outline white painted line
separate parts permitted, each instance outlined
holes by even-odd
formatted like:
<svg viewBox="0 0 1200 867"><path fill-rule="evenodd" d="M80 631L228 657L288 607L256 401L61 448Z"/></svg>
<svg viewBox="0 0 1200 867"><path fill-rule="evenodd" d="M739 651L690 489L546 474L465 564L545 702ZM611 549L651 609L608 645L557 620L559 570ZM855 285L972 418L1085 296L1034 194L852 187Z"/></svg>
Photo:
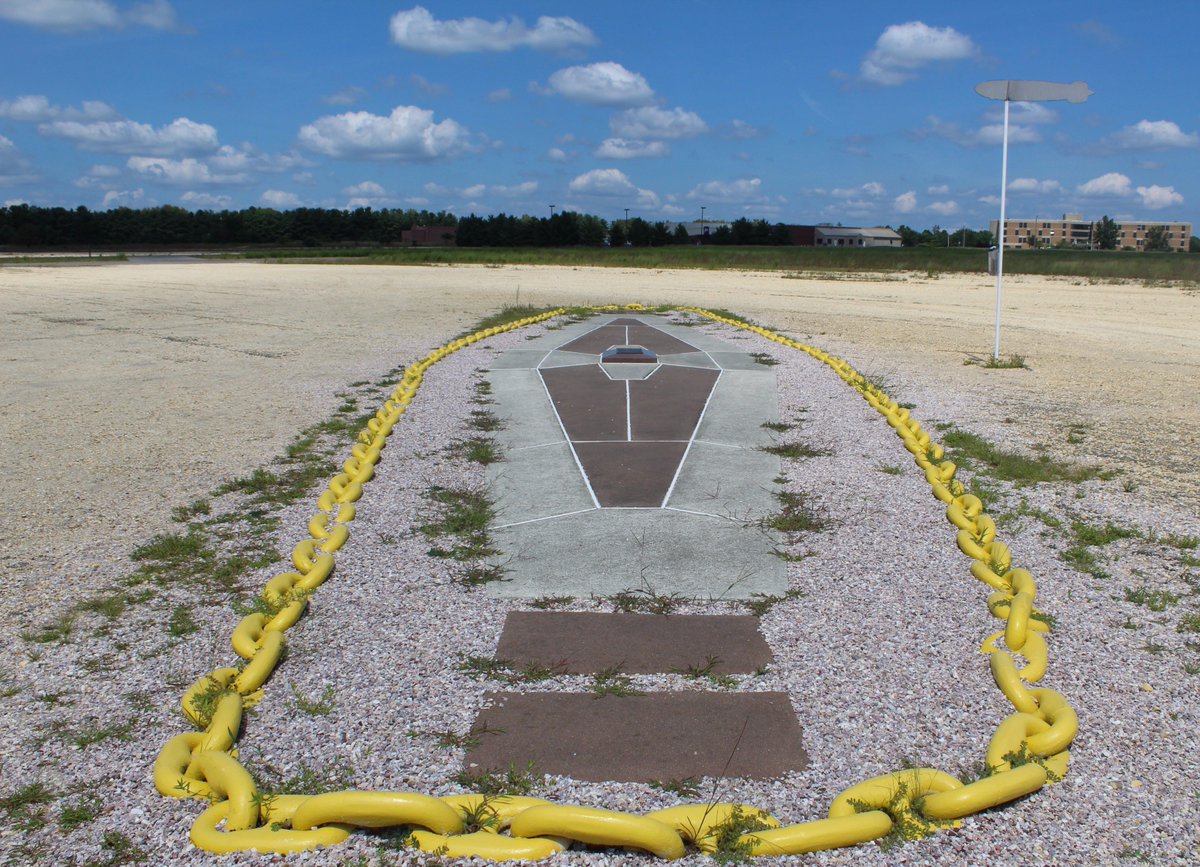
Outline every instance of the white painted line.
<svg viewBox="0 0 1200 867"><path fill-rule="evenodd" d="M699 444L708 445L739 450L747 450L745 447L737 444L719 442L706 440L696 439L694 442Z"/></svg>
<svg viewBox="0 0 1200 867"><path fill-rule="evenodd" d="M690 453L691 448L709 406L711 400L717 389L724 373L723 369L718 371L718 376L711 387L695 427L688 441L687 447L677 467L668 490L660 506L665 509L675 488L683 467Z"/></svg>
<svg viewBox="0 0 1200 867"><path fill-rule="evenodd" d="M589 513L598 510L599 506L597 508L577 510L565 513L531 519L499 525L495 525L490 529L498 530L557 519L576 515Z"/></svg>
<svg viewBox="0 0 1200 867"><path fill-rule="evenodd" d="M540 370L538 370L538 375L547 398L558 422L569 447L573 458L596 508L601 508L586 472L572 443L559 414Z"/></svg>
<svg viewBox="0 0 1200 867"><path fill-rule="evenodd" d="M554 446L560 446L565 443L561 441L555 441L512 448L507 449L508 452L513 452L544 448Z"/></svg>
<svg viewBox="0 0 1200 867"><path fill-rule="evenodd" d="M727 521L734 523L743 523L727 516L676 507L666 506L663 510L683 513L692 515L709 517Z"/></svg>

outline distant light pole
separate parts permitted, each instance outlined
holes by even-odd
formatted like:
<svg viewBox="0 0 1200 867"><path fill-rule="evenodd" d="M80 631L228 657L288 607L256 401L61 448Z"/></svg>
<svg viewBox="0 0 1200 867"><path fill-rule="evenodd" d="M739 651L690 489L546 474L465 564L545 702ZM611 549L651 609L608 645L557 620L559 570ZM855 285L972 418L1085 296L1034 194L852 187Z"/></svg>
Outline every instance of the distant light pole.
<svg viewBox="0 0 1200 867"><path fill-rule="evenodd" d="M998 229L996 315L995 320L994 359L999 359L1004 240L1005 234L1009 109L1011 101L1026 102L1053 101L1065 100L1074 103L1084 103L1092 93L1085 82L1074 82L1069 84L1027 80L994 80L981 83L975 88L978 94L986 98L1004 101L1004 111L1000 213Z"/></svg>
<svg viewBox="0 0 1200 867"><path fill-rule="evenodd" d="M705 221L704 217L706 209L706 206L701 206L700 232L700 236L702 240L705 234L704 230L705 226Z"/></svg>
<svg viewBox="0 0 1200 867"><path fill-rule="evenodd" d="M551 204L549 205L550 211L550 215L551 219L553 218L554 214L554 210L556 206L555 204Z"/></svg>
<svg viewBox="0 0 1200 867"><path fill-rule="evenodd" d="M629 208L624 208L625 216L625 220L626 224L628 224L629 218Z"/></svg>

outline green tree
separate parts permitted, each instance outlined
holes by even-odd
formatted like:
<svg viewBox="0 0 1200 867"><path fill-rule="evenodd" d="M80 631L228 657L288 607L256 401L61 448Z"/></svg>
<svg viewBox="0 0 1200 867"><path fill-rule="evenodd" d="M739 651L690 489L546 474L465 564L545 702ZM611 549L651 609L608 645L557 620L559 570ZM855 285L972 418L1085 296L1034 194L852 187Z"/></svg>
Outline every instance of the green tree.
<svg viewBox="0 0 1200 867"><path fill-rule="evenodd" d="M1103 250L1111 250L1116 248L1118 244L1118 226L1116 222L1105 214L1095 225L1093 232L1093 240L1096 247Z"/></svg>
<svg viewBox="0 0 1200 867"><path fill-rule="evenodd" d="M1168 251L1171 249L1167 236L1167 227L1160 225L1154 225L1147 229L1144 248L1149 251Z"/></svg>
<svg viewBox="0 0 1200 867"><path fill-rule="evenodd" d="M627 239L623 222L614 220L609 227L609 244L613 247L621 247L625 245Z"/></svg>
<svg viewBox="0 0 1200 867"><path fill-rule="evenodd" d="M1195 253L1200 251L1200 238L1194 235L1190 238L1189 245L1189 251Z"/></svg>

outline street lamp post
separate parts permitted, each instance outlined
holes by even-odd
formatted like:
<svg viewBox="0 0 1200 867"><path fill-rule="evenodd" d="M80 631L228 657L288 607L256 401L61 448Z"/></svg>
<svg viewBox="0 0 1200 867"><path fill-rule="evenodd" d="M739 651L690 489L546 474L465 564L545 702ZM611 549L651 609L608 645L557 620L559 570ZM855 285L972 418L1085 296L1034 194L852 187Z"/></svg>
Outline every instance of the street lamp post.
<svg viewBox="0 0 1200 867"><path fill-rule="evenodd" d="M556 206L555 204L550 204L549 207L551 220L554 216L554 210Z"/></svg>
<svg viewBox="0 0 1200 867"><path fill-rule="evenodd" d="M705 222L704 215L706 210L706 206L701 206L700 233L701 242L702 244L705 234L704 230L705 226Z"/></svg>
<svg viewBox="0 0 1200 867"><path fill-rule="evenodd" d="M1085 82L1075 82L1069 84L1028 80L992 80L977 85L976 92L986 98L1004 101L1000 216L998 230L996 311L995 320L994 359L999 360L999 350L1006 207L1008 139L1010 102L1068 101L1074 103L1084 103L1092 93Z"/></svg>
<svg viewBox="0 0 1200 867"><path fill-rule="evenodd" d="M625 216L625 220L626 224L628 224L629 218L629 208L624 208Z"/></svg>

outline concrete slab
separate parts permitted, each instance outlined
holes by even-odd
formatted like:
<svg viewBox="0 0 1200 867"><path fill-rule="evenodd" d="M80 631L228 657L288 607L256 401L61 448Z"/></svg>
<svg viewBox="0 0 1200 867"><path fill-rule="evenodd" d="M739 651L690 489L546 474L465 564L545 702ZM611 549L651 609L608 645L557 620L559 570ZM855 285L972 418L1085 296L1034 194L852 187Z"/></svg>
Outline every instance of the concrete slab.
<svg viewBox="0 0 1200 867"><path fill-rule="evenodd" d="M721 375L720 387L715 389L704 417L696 433L696 439L747 448L770 445L775 441L769 431L761 426L765 422L778 421L778 405L774 372L760 366L753 370L742 369L724 370ZM778 474L779 462L775 459L773 476Z"/></svg>
<svg viewBox="0 0 1200 867"><path fill-rule="evenodd" d="M519 670L535 662L566 674L597 673L615 667L628 674L669 673L706 666L709 660L716 660L710 670L716 674L751 673L772 662L772 654L758 628L759 618L748 615L658 615L588 612L520 611L508 613L495 655Z"/></svg>
<svg viewBox="0 0 1200 867"><path fill-rule="evenodd" d="M492 387L492 398L496 403L487 407L505 424L494 436L505 452L552 442L566 442L563 430L546 397L541 378L535 369L493 369L487 377Z"/></svg>
<svg viewBox="0 0 1200 867"><path fill-rule="evenodd" d="M501 525L545 518L576 511L595 508L595 503L576 465L569 443L561 441L547 445L506 451L504 461L489 465L488 479L496 510L495 523ZM547 476L554 478L557 482L552 485L544 484Z"/></svg>
<svg viewBox="0 0 1200 867"><path fill-rule="evenodd" d="M720 515L735 521L751 523L780 508L774 492L778 487L771 482L780 472L779 458L767 453L710 443L693 442L688 460L683 465L668 505L675 508Z"/></svg>
<svg viewBox="0 0 1200 867"><path fill-rule="evenodd" d="M756 527L750 527L722 518L665 509L600 509L547 521L494 529L493 537L503 556L496 559L508 568L507 581L486 584L487 593L504 598L534 598L547 595L606 596L625 590L649 590L664 594L677 593L691 598L734 599L749 598L753 593L779 594L787 590L786 564L771 552L774 544Z"/></svg>
<svg viewBox="0 0 1200 867"><path fill-rule="evenodd" d="M645 781L711 777L771 779L807 766L800 727L786 693L722 693L696 692L604 697L564 693L489 693L484 696L493 705L480 713L472 729L489 731L465 756L464 769L472 772L523 769L532 762L535 772L566 775L586 781Z"/></svg>
<svg viewBox="0 0 1200 867"><path fill-rule="evenodd" d="M713 351L708 354L719 364L722 369L729 370L759 371L768 370L770 366L760 364L746 353L738 352L730 352L727 348L723 351Z"/></svg>
<svg viewBox="0 0 1200 867"><path fill-rule="evenodd" d="M781 593L787 586L785 564L771 553L775 544L752 521L774 508L771 481L779 472L778 459L752 450L772 440L759 424L777 418L774 373L721 341L685 327L668 325L661 317L623 314L595 318L555 330L501 356L489 374L496 403L494 411L509 423L497 438L512 458L489 469L492 490L502 506L495 534L510 581L489 585L488 592L503 597L534 597L553 594L607 595L626 589L645 589L704 598L744 598L753 593ZM686 456L681 469L637 465L633 455L599 455L601 471L634 480L653 474L658 488L676 483L667 509L604 509L541 520L587 508L580 494L581 475L551 443L563 442L562 427L536 371L518 366L540 363L545 381L563 383L555 398L568 413L594 419L572 436L621 441L637 423L634 439L675 439ZM644 392L639 408L647 413L662 404L670 436L625 414L624 383L617 381L598 387L611 398L603 407L572 406L584 398L578 384L602 374L597 356L553 349L577 341L604 324L612 331L650 332L649 326L703 351L672 356L648 380L630 383L630 408L636 391ZM723 367L696 433L698 441L687 447L698 413L689 408L690 424L674 424L682 416L670 407L692 389L681 384L713 369L716 361ZM629 501L605 496L601 505L661 505L657 496ZM539 491L562 487L545 497L547 509L536 505ZM514 460L517 448L530 452ZM547 464L535 460L543 452Z"/></svg>

